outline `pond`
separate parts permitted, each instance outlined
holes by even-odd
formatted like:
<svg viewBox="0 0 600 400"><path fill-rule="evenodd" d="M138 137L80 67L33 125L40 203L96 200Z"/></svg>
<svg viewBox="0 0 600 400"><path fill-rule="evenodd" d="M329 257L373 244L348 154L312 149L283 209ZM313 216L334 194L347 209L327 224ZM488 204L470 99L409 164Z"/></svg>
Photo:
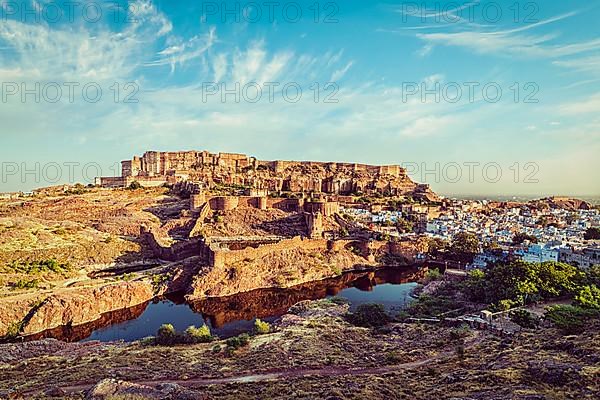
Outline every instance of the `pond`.
<svg viewBox="0 0 600 400"><path fill-rule="evenodd" d="M364 303L382 303L388 311L395 313L412 300L411 293L416 285L415 281L419 271L412 269L389 268L374 271L348 272L338 277L304 284L286 289L260 289L231 296L186 302L182 295L174 295L158 299L127 309L104 314L99 320L75 327L60 327L34 335L36 339L43 337L53 337L67 341L93 340L108 341L122 340L131 341L154 335L160 326L165 323L170 323L178 330L182 331L191 325L200 326L207 323L212 333L222 338L226 338L252 330L256 317L272 323L298 301L320 299L335 296L343 297L349 300L351 310Z"/></svg>

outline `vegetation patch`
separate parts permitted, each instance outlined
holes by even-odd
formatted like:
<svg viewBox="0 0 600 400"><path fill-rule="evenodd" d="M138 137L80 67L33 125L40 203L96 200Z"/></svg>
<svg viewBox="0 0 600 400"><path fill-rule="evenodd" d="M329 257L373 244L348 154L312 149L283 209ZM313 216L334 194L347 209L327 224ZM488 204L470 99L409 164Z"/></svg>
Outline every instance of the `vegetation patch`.
<svg viewBox="0 0 600 400"><path fill-rule="evenodd" d="M355 326L368 327L380 327L387 324L392 320L381 304L362 304L357 307L356 312L349 313L345 315L346 320Z"/></svg>
<svg viewBox="0 0 600 400"><path fill-rule="evenodd" d="M177 332L172 324L163 324L158 330L155 338L153 338L154 344L166 346L170 346L178 344L186 344L207 343L219 339L215 336L211 335L210 328L206 325L202 325L201 327L189 326L183 333ZM145 344L149 344L152 339L148 338L144 338Z"/></svg>
<svg viewBox="0 0 600 400"><path fill-rule="evenodd" d="M600 312L596 310L583 308L582 307L567 305L556 305L548 308L544 316L544 318L552 323L556 327L562 330L566 334L575 334L583 332L589 320L599 318Z"/></svg>
<svg viewBox="0 0 600 400"><path fill-rule="evenodd" d="M270 324L257 318L255 321L254 325L254 329L257 335L258 334L266 334L271 332L272 328Z"/></svg>

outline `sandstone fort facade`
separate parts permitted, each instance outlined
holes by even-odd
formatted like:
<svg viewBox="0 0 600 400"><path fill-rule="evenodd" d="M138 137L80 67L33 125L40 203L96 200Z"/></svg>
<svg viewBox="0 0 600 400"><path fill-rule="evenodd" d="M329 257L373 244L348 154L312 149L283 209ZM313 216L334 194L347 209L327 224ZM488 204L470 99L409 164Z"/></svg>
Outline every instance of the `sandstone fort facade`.
<svg viewBox="0 0 600 400"><path fill-rule="evenodd" d="M373 165L354 163L299 161L263 161L243 154L229 153L212 153L205 151L162 152L148 151L141 156L121 162L122 172L120 177L105 177L97 178L97 184L104 187L126 187L135 181L146 187L189 181L201 183L206 190L221 185L237 185L266 193L273 192L317 193L345 195L364 194L432 196L429 186L416 183L409 178L404 168L398 165Z"/></svg>

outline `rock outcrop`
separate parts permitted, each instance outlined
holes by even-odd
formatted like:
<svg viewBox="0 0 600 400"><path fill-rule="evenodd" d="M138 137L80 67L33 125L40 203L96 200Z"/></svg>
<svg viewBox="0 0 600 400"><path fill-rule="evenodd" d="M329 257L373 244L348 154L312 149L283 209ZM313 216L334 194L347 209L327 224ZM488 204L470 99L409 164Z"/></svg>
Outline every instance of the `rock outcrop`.
<svg viewBox="0 0 600 400"><path fill-rule="evenodd" d="M121 282L104 286L66 290L53 294L38 304L28 305L30 311L24 316L15 314L7 308L0 309L5 315L0 315L0 321L12 321L3 325L4 330L0 335L5 335L9 326L15 323L17 319L22 318L20 324L20 334L29 335L60 326L75 326L99 319L103 313L115 310L136 306L152 299L154 295L152 284L141 281Z"/></svg>
<svg viewBox="0 0 600 400"><path fill-rule="evenodd" d="M170 399L185 400L195 400L206 399L207 397L197 392L186 389L177 384L171 383L160 384L155 387L113 379L104 379L96 384L93 388L88 391L85 399L94 400L106 400L119 398L126 399L147 399L166 400Z"/></svg>
<svg viewBox="0 0 600 400"><path fill-rule="evenodd" d="M285 288L308 282L312 282L336 276L343 272L363 267L376 266L363 257L357 255L350 250L344 248L334 251L328 251L295 247L283 250L275 245L271 251L255 252L259 255L255 258L240 259L233 262L217 263L208 271L195 277L188 292L187 299L228 296L261 288Z"/></svg>

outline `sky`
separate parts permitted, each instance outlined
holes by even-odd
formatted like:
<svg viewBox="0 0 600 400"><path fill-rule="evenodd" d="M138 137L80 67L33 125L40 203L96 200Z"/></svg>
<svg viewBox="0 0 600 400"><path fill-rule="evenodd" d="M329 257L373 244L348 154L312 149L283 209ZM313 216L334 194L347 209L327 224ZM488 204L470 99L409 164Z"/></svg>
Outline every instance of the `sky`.
<svg viewBox="0 0 600 400"><path fill-rule="evenodd" d="M474 195L600 195L600 1L362 1L147 1L0 1L0 192L24 190L61 183L91 182L95 176L119 176L119 161L149 151L201 150L243 153L267 160L279 159L401 164L416 181L429 183L438 193Z"/></svg>

